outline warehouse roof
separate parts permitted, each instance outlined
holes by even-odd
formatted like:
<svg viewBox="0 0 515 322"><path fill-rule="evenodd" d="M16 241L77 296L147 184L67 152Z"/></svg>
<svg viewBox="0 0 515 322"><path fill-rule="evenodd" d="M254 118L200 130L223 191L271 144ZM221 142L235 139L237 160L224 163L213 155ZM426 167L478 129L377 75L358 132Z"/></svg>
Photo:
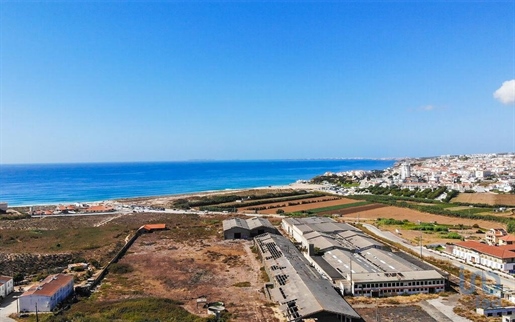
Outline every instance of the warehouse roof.
<svg viewBox="0 0 515 322"><path fill-rule="evenodd" d="M229 219L223 221L223 231L228 230L236 227L248 230L253 230L262 227L276 228L266 219L258 217L246 219L237 218L233 218Z"/></svg>
<svg viewBox="0 0 515 322"><path fill-rule="evenodd" d="M264 263L267 267L270 274L274 274L269 277L274 280L277 286L270 290L272 297L281 304L280 309L286 314L292 317L297 318L306 317L316 313L324 311L349 316L356 318L361 318L352 308L334 289L330 282L322 278L320 274L312 268L304 257L296 247L287 238L277 235L265 234L255 238L259 247Z"/></svg>

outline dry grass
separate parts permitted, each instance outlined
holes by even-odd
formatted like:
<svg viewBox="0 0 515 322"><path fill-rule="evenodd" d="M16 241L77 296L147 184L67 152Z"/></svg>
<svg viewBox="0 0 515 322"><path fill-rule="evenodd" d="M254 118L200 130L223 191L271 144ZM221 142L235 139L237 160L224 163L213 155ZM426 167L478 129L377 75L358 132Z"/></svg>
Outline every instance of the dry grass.
<svg viewBox="0 0 515 322"><path fill-rule="evenodd" d="M346 297L347 302L353 306L374 305L382 306L399 305L405 305L418 303L425 300L433 299L438 298L442 294L414 294L416 295L404 296L394 296L381 298L361 297Z"/></svg>
<svg viewBox="0 0 515 322"><path fill-rule="evenodd" d="M462 193L452 200L453 202L457 202L477 204L500 205L504 205L515 206L515 194L504 194L482 193Z"/></svg>
<svg viewBox="0 0 515 322"><path fill-rule="evenodd" d="M98 296L98 301L107 301L138 297L148 297L167 298L184 303L183 307L192 313L206 317L205 309L197 308L196 299L201 296L206 296L208 301L224 301L227 309L232 314L231 321L276 321L273 309L260 291L263 284L261 279L260 264L250 250L251 242L243 241L223 241L216 233L208 237L183 240L177 236L176 230L148 233L140 237L119 263L131 265L132 271L122 275L109 274L102 286Z"/></svg>

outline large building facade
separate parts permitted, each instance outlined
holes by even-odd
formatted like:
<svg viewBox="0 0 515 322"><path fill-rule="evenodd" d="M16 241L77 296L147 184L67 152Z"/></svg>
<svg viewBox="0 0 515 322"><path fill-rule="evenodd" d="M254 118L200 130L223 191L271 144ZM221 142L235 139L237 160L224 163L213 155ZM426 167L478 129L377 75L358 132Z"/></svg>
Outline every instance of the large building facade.
<svg viewBox="0 0 515 322"><path fill-rule="evenodd" d="M37 285L35 285L21 295L18 299L18 304L20 312L32 312L36 311L45 312L50 312L60 303L73 294L73 289L74 283L72 275L58 274L49 276Z"/></svg>
<svg viewBox="0 0 515 322"><path fill-rule="evenodd" d="M446 278L432 267L404 254L392 252L387 246L371 238L355 227L345 223L339 223L330 218L322 217L294 218L283 219L282 227L301 247L304 251L304 256L317 271L339 288L342 294L350 294L358 296L380 296L427 293L437 293L445 290Z"/></svg>
<svg viewBox="0 0 515 322"><path fill-rule="evenodd" d="M484 266L488 268L502 271L508 273L515 273L515 245L513 244L498 246L486 245L476 241L465 241L456 244L453 246L452 253L455 257L459 258L470 264L474 264Z"/></svg>
<svg viewBox="0 0 515 322"><path fill-rule="evenodd" d="M264 234L256 237L254 241L264 265L266 271L270 279L270 283L265 283L264 290L266 297L279 303L279 309L288 322L294 322L308 320L330 322L354 322L363 321L359 314L339 295L332 284L311 267L309 263L291 241L280 235Z"/></svg>
<svg viewBox="0 0 515 322"><path fill-rule="evenodd" d="M277 228L272 225L267 219L256 217L253 218L246 219L236 218L228 219L223 221L224 239L249 239L262 234L267 233L278 234Z"/></svg>

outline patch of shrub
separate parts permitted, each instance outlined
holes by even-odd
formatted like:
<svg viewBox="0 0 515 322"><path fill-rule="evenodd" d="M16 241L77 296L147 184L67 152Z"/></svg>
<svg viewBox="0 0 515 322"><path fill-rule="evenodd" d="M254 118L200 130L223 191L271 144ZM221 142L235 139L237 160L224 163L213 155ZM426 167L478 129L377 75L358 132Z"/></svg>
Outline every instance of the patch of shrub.
<svg viewBox="0 0 515 322"><path fill-rule="evenodd" d="M131 265L124 263L113 263L109 268L109 272L113 273L114 274L125 274L133 271L133 267Z"/></svg>

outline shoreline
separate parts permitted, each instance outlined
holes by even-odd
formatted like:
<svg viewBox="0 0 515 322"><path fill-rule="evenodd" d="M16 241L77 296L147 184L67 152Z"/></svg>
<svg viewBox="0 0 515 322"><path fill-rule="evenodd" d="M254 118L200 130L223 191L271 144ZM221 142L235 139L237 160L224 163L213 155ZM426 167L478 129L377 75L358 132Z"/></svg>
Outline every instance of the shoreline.
<svg viewBox="0 0 515 322"><path fill-rule="evenodd" d="M286 185L280 185L262 186L246 188L230 188L218 190L212 190L200 191L166 195L140 196L116 198L92 201L65 201L45 203L41 203L26 205L8 205L9 209L32 207L46 207L67 204L83 203L87 204L118 203L143 202L152 200L157 202L159 200L166 202L187 197L197 197L239 192L255 190L285 190L289 189L296 190L316 190L324 185L320 185L294 182Z"/></svg>

